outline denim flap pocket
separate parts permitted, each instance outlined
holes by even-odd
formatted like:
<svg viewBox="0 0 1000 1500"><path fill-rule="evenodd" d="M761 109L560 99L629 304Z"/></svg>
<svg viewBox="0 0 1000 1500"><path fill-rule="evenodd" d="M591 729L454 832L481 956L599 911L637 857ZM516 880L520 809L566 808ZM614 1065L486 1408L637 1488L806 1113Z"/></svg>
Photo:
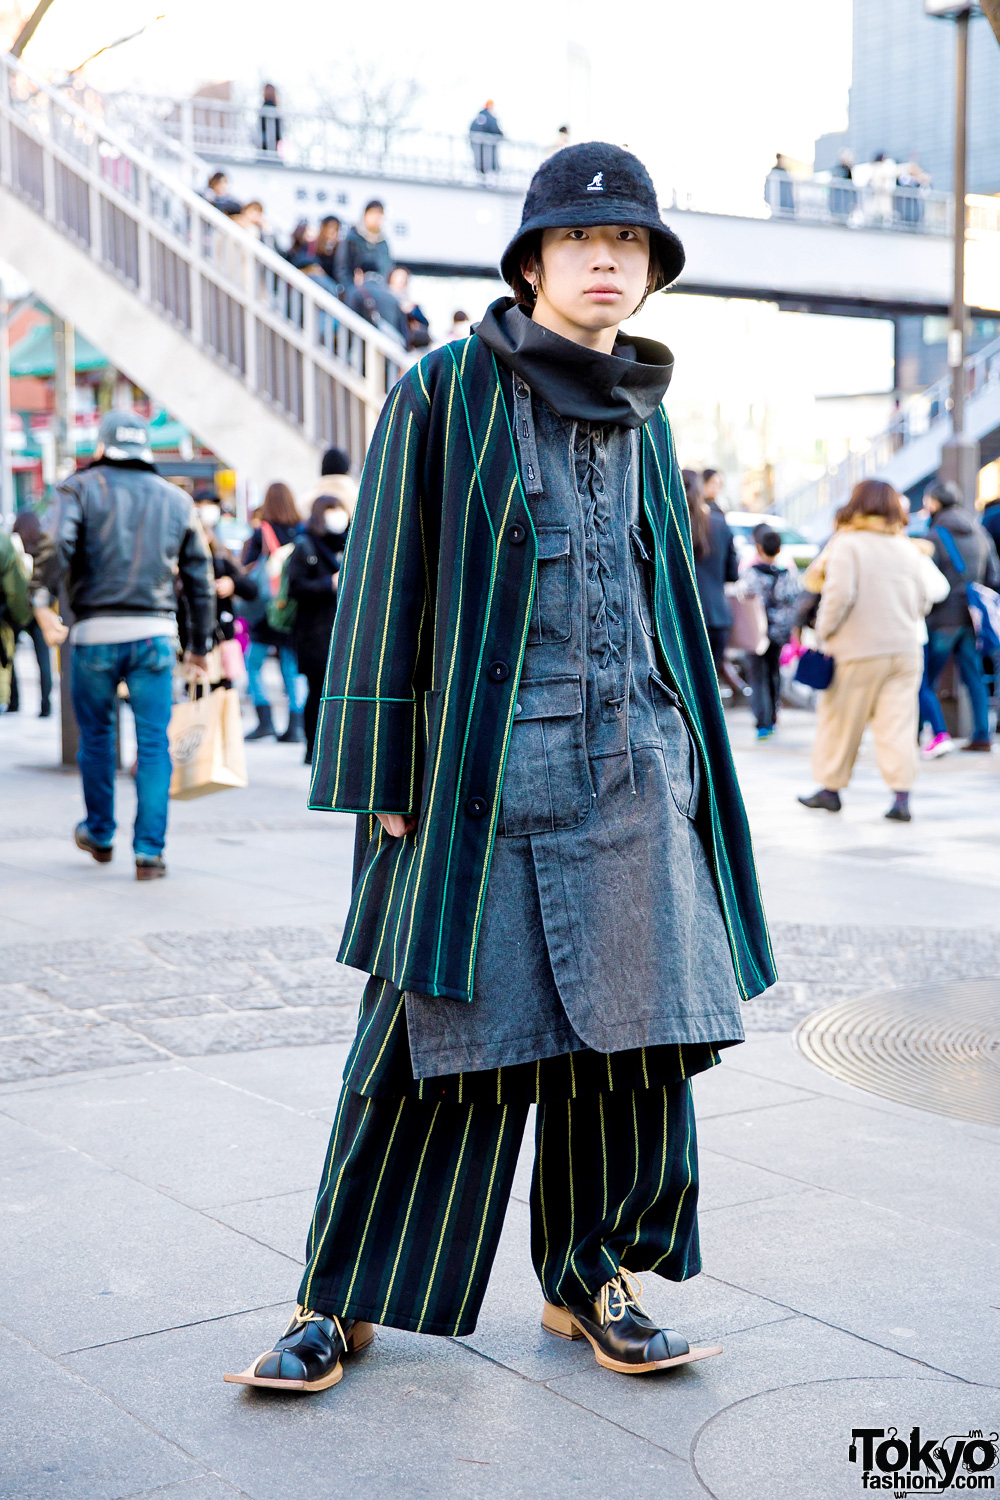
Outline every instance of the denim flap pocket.
<svg viewBox="0 0 1000 1500"><path fill-rule="evenodd" d="M651 671L649 679L650 692L658 727L663 760L671 795L679 812L686 817L694 818L697 812L700 789L700 765L695 745L680 707L680 700L675 692L665 684L655 671Z"/></svg>
<svg viewBox="0 0 1000 1500"><path fill-rule="evenodd" d="M519 685L515 712L517 721L583 715L583 705L580 677L567 675L533 680L522 680Z"/></svg>
<svg viewBox="0 0 1000 1500"><path fill-rule="evenodd" d="M529 640L532 644L555 643L567 641L571 634L570 579L570 530L568 526L538 526L536 530L537 541L536 564L537 575L536 594Z"/></svg>

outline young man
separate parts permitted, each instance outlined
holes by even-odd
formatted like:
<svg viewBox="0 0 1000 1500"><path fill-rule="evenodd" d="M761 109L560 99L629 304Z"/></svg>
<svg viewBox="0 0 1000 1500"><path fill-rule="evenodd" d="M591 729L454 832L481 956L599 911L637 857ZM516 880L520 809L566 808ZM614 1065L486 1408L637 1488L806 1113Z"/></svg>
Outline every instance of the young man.
<svg viewBox="0 0 1000 1500"><path fill-rule="evenodd" d="M56 571L64 575L72 617L72 699L80 736L79 762L88 816L74 830L75 845L101 864L112 861L115 827L115 713L119 682L127 683L137 736L136 809L133 845L137 880L153 880L165 875L164 849L171 768L167 732L171 711L173 670L177 660L176 577L186 597L190 666L204 673L215 626L215 591L212 564L189 497L155 473L146 422L133 411L108 411L101 421L93 463L58 486L55 529Z"/></svg>
<svg viewBox="0 0 1000 1500"><path fill-rule="evenodd" d="M689 1078L743 1036L738 1003L774 982L751 850L693 575L686 505L662 401L673 363L662 345L618 337L619 323L682 269L683 249L660 218L650 177L635 156L594 142L558 152L537 171L502 269L516 296L494 303L472 337L429 353L391 392L368 457L347 555L315 751L311 806L357 812L356 881L340 957L370 973L320 1187L297 1309L286 1333L236 1381L296 1390L320 1390L341 1378L341 1356L371 1340L371 1323L451 1336L473 1331L498 1241L529 1103L538 1102L531 1253L543 1292L542 1324L555 1335L588 1338L601 1365L631 1375L711 1355L645 1316L634 1274L649 1270L678 1281L698 1272L696 1143Z"/></svg>
<svg viewBox="0 0 1000 1500"><path fill-rule="evenodd" d="M393 265L391 252L383 229L385 209L381 200L373 199L366 204L361 219L340 242L335 259L337 273L334 279L342 286L349 288L355 284L355 272L362 268L362 262L370 262L379 276L388 277Z"/></svg>
<svg viewBox="0 0 1000 1500"><path fill-rule="evenodd" d="M767 739L774 733L780 700L780 657L782 648L789 642L796 623L796 609L800 588L797 576L776 561L781 549L781 536L771 528L763 527L755 531L756 556L743 578L747 593L761 598L767 618L768 644L765 652L746 656L748 678L751 688L751 707L755 716L757 739Z"/></svg>

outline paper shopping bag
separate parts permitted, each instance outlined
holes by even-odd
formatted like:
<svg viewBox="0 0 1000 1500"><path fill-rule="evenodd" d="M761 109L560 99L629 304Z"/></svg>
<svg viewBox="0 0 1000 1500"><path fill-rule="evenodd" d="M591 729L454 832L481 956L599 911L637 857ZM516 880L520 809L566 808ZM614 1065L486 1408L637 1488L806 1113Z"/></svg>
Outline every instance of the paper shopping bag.
<svg viewBox="0 0 1000 1500"><path fill-rule="evenodd" d="M232 690L219 689L197 697L190 697L174 706L168 732L173 769L169 795L176 800L188 800L222 790L246 786L248 782L240 718L238 694Z"/></svg>
<svg viewBox="0 0 1000 1500"><path fill-rule="evenodd" d="M730 647L750 654L761 655L768 649L768 624L765 608L760 598L753 595L733 595L729 600L732 613L732 624L728 641Z"/></svg>

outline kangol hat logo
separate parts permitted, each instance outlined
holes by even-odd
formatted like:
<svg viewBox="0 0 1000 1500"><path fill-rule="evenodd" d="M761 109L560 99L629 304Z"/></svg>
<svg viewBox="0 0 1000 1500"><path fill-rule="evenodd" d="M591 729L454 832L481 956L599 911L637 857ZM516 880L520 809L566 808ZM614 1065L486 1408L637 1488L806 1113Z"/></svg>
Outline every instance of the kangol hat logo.
<svg viewBox="0 0 1000 1500"><path fill-rule="evenodd" d="M603 177L604 175L602 171L598 171L594 176L586 188L586 192L604 192Z"/></svg>

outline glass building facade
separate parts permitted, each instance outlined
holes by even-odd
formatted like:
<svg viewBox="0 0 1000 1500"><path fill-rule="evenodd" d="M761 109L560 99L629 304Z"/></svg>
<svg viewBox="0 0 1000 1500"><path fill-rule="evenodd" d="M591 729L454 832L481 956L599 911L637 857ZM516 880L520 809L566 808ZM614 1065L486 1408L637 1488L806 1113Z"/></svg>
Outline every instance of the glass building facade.
<svg viewBox="0 0 1000 1500"><path fill-rule="evenodd" d="M858 162L871 160L880 151L902 163L913 153L932 178L933 188L947 192L952 186L955 44L955 23L926 16L922 0L853 0L853 63L848 130L820 137L816 144L816 170L831 168L843 148L852 150ZM969 119L967 184L969 193L1000 193L1000 45L985 17L974 17L970 29Z"/></svg>

